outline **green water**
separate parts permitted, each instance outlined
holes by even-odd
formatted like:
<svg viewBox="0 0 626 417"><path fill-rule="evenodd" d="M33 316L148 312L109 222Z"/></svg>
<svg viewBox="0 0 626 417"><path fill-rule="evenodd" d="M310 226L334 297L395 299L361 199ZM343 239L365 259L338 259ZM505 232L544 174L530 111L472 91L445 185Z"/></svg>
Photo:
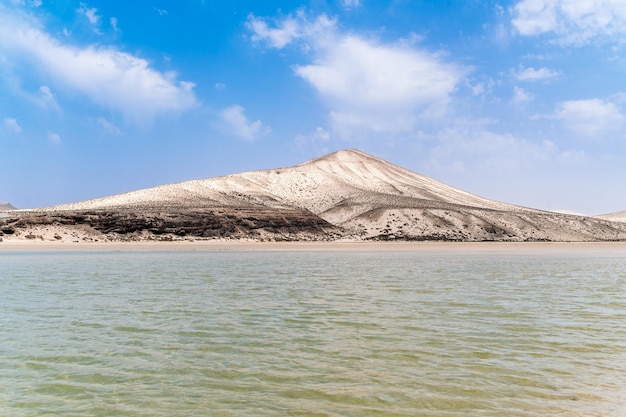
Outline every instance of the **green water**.
<svg viewBox="0 0 626 417"><path fill-rule="evenodd" d="M496 255L422 254L418 252L343 252L73 253L0 253L0 416L530 416L626 416L626 255Z"/></svg>

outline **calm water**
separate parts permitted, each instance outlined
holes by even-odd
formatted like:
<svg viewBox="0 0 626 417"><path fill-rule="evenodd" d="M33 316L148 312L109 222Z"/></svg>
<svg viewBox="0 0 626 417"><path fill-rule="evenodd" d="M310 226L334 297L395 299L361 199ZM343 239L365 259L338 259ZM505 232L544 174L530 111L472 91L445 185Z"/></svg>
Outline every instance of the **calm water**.
<svg viewBox="0 0 626 417"><path fill-rule="evenodd" d="M626 255L480 255L354 252L193 252L185 253L0 253L0 416L531 416L626 416Z"/></svg>

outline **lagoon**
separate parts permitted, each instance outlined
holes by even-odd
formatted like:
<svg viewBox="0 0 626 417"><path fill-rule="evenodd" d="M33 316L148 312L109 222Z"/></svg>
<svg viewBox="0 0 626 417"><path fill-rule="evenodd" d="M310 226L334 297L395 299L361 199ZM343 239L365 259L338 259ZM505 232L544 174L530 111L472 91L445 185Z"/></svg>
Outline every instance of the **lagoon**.
<svg viewBox="0 0 626 417"><path fill-rule="evenodd" d="M23 416L491 416L623 416L626 412L626 253L570 252L471 253L393 250L295 251L258 250L230 252L18 251L0 253L0 415Z"/></svg>

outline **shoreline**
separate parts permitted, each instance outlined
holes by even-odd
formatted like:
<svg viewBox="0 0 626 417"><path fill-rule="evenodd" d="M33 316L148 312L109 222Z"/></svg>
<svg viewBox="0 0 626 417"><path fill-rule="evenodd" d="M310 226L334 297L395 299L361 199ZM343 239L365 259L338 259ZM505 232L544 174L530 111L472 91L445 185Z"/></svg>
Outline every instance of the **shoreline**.
<svg viewBox="0 0 626 417"><path fill-rule="evenodd" d="M575 254L579 253L616 254L626 255L626 242L431 242L404 242L342 241L321 242L317 241L267 242L224 240L202 241L160 242L139 241L135 242L59 242L24 240L0 241L0 252L173 252L210 252L225 251L238 252L261 251L311 252L334 251L388 251L472 254L531 254L552 253Z"/></svg>

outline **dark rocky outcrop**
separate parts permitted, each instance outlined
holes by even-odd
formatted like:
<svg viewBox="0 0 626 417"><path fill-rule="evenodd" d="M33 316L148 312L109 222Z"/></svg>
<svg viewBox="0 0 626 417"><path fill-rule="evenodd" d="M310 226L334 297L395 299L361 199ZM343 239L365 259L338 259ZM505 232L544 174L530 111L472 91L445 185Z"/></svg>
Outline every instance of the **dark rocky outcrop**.
<svg viewBox="0 0 626 417"><path fill-rule="evenodd" d="M129 240L148 239L163 240L229 238L237 239L250 238L276 240L322 240L331 239L341 233L339 229L312 213L300 210L272 210L217 208L208 209L204 208L162 211L121 210L98 210L39 212L35 211L15 212L10 218L0 219L0 233L10 235L36 227L57 226L79 229L96 239L113 240Z"/></svg>

